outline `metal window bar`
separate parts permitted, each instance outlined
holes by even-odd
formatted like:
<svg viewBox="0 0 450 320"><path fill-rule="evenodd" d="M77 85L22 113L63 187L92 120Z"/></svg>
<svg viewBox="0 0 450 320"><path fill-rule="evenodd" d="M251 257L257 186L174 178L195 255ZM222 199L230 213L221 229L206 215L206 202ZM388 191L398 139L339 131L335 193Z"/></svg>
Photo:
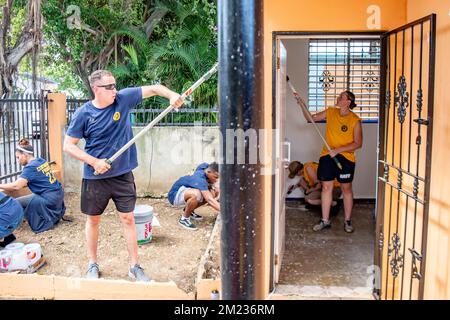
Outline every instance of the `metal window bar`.
<svg viewBox="0 0 450 320"><path fill-rule="evenodd" d="M322 110L327 106L334 106L336 97L339 93L346 90L350 90L355 94L358 106L353 110L364 120L376 120L378 115L379 105L381 51L381 45L379 39L310 39L309 44L309 55L308 96L310 111L315 113ZM375 98L369 101L369 97ZM366 112L369 110L373 112Z"/></svg>

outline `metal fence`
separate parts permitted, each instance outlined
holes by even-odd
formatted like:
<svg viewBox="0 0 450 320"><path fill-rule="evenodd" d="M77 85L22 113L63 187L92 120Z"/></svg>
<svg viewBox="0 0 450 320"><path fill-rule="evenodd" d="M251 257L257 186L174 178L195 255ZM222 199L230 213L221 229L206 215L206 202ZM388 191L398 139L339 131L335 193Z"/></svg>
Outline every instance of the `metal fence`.
<svg viewBox="0 0 450 320"><path fill-rule="evenodd" d="M2 97L0 100L0 182L4 183L13 181L20 174L22 169L15 157L15 149L21 138L25 138L29 140L30 144L34 147L35 155L47 159L49 154L48 149L48 133L47 126L48 112L47 114L48 106L47 99L44 93L39 95L13 95L6 98Z"/></svg>
<svg viewBox="0 0 450 320"><path fill-rule="evenodd" d="M214 126L218 125L218 107L183 107L176 111L172 111L155 126L194 126L194 124L201 122L203 126ZM131 122L133 126L145 126L160 114L165 109L157 108L144 108L138 104L137 108L131 110L130 112ZM69 124L77 108L78 108L89 100L85 99L73 99L69 98L67 101L67 123Z"/></svg>

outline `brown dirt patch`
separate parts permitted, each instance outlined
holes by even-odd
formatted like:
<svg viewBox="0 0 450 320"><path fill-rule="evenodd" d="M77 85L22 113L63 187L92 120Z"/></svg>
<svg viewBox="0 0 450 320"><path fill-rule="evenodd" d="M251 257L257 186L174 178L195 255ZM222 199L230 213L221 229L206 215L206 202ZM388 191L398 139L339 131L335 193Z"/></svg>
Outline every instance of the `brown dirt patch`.
<svg viewBox="0 0 450 320"><path fill-rule="evenodd" d="M198 231L188 231L177 224L181 211L171 206L166 199L159 199L139 198L136 204L147 204L153 206L155 215L162 226L154 228L152 241L148 244L140 245L138 250L140 263L150 277L158 282L174 281L178 287L186 292L193 292L200 259L206 249L217 215L211 207L202 207L195 211L204 216L203 221L195 222L198 227ZM37 274L54 275L72 277L84 277L88 261L84 230L85 222L85 217L79 210L79 194L66 193L65 200L67 209L65 217L73 220L73 222L62 221L53 229L40 234L34 234L25 221L15 233L18 242L30 243L35 242L40 243L48 264L39 270ZM99 240L98 259L101 271L101 277L105 279L123 279L128 280L128 271L129 259L120 221L112 200L102 217Z"/></svg>

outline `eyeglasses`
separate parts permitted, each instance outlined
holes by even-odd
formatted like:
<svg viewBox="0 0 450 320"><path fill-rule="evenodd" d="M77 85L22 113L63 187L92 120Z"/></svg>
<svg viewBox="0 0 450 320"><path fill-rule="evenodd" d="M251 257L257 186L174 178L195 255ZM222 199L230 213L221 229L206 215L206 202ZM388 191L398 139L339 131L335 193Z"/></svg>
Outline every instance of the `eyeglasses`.
<svg viewBox="0 0 450 320"><path fill-rule="evenodd" d="M110 84L102 85L95 85L98 87L102 87L106 89L107 90L112 90L116 89L116 84L114 83Z"/></svg>

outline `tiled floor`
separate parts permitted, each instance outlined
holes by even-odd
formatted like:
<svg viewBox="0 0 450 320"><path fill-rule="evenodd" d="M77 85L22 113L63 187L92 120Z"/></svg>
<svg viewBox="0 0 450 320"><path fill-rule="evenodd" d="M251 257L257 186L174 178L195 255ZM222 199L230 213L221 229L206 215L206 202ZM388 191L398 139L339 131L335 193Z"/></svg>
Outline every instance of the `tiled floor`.
<svg viewBox="0 0 450 320"><path fill-rule="evenodd" d="M336 287L338 291L348 289L358 291L358 288L365 288L370 281L374 255L375 225L373 217L375 203L361 202L355 202L353 217L354 233L348 235L343 229L343 208L332 220L332 228L316 232L311 229L320 219L320 207L316 210L302 211L298 209L300 202L291 202L286 202L286 243L279 284L285 288L296 285L298 290L303 291L316 287L329 294L329 287Z"/></svg>

